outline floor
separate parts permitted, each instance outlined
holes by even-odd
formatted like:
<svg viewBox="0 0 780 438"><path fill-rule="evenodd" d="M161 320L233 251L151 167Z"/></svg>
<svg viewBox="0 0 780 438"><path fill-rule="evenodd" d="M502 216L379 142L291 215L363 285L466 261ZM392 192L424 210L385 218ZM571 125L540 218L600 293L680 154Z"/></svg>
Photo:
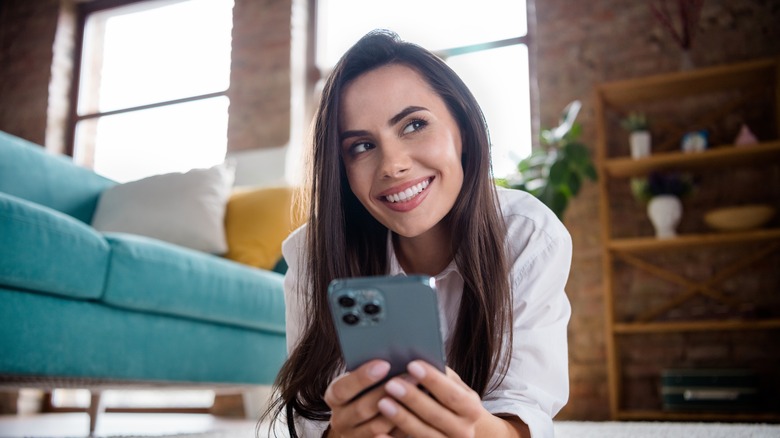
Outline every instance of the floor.
<svg viewBox="0 0 780 438"><path fill-rule="evenodd" d="M780 437L780 425L774 424L675 423L655 422L570 422L556 422L555 433L558 438L773 438ZM210 438L255 438L255 421L220 418L205 414L146 414L106 413L99 418L95 437L116 437L212 433ZM82 413L58 413L21 416L0 416L0 438L42 437L49 438L83 438L87 436L88 416ZM180 438L195 438L188 435Z"/></svg>
<svg viewBox="0 0 780 438"><path fill-rule="evenodd" d="M232 430L239 431L244 430L253 431L248 437L254 437L255 420L247 420L217 417L207 414L154 414L102 413L98 419L95 435L99 437L110 436L185 434ZM19 416L9 415L0 416L0 438L35 437L57 438L62 437L87 437L89 421L86 413L51 413Z"/></svg>

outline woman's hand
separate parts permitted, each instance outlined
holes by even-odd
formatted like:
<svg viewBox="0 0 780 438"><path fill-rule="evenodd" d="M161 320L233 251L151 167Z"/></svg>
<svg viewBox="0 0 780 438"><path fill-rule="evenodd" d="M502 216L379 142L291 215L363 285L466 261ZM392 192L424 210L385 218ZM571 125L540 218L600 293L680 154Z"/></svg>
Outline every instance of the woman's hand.
<svg viewBox="0 0 780 438"><path fill-rule="evenodd" d="M494 416L483 407L479 395L464 383L452 369L446 368L446 375L424 361L412 361L407 368L409 374L431 394L429 395L413 384L400 378L393 378L383 386L387 396L379 399L378 407L384 419L388 420L401 431L410 436L421 437L467 437L484 436L499 437L503 436L514 437L522 436L516 422L524 426L519 420L510 422Z"/></svg>
<svg viewBox="0 0 780 438"><path fill-rule="evenodd" d="M325 392L324 400L331 409L330 432L329 436L344 437L374 437L380 435L390 435L395 425L379 413L378 401L387 395L383 387L379 386L355 399L357 395L386 377L391 366L387 361L375 360L366 363L355 370L340 376L333 380Z"/></svg>

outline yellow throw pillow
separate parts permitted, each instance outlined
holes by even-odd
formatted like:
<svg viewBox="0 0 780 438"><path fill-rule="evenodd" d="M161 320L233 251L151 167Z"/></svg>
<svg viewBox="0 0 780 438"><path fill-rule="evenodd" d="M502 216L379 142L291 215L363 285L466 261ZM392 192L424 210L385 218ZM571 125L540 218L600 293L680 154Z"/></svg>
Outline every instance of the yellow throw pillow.
<svg viewBox="0 0 780 438"><path fill-rule="evenodd" d="M225 228L228 250L224 257L237 262L264 269L272 270L281 257L281 244L295 227L292 218L292 197L294 189L289 187L266 187L262 188L236 188L227 202L225 217Z"/></svg>

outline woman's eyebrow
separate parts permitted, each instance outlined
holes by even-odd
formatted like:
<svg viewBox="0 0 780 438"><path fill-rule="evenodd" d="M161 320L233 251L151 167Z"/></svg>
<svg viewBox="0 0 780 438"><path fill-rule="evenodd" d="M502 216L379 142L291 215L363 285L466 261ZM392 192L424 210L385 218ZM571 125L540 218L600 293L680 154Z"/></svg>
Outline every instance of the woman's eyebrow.
<svg viewBox="0 0 780 438"><path fill-rule="evenodd" d="M353 137L369 136L369 132L364 130L352 130L350 131L346 131L340 134L339 137L339 141L342 142L347 139Z"/></svg>
<svg viewBox="0 0 780 438"><path fill-rule="evenodd" d="M392 126L399 122L405 117L410 114L419 111L427 111L427 108L416 106L408 106L394 116L388 121L388 126Z"/></svg>
<svg viewBox="0 0 780 438"><path fill-rule="evenodd" d="M408 106L394 116L388 121L388 125L392 126L399 122L405 117L410 114L419 111L428 111L428 109L424 107L416 106ZM340 133L339 138L340 142L343 142L346 138L365 136L369 135L369 132L364 130L351 130Z"/></svg>

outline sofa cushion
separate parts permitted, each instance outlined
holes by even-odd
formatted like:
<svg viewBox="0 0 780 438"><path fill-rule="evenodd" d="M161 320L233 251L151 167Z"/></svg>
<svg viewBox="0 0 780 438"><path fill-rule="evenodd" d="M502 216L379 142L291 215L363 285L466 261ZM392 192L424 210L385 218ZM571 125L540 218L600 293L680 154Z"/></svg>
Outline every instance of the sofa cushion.
<svg viewBox="0 0 780 438"><path fill-rule="evenodd" d="M297 227L294 223L292 205L293 187L253 187L253 188L236 188L227 203L225 218L225 227L228 249L225 258L262 269L272 270L282 257L281 246L285 238Z"/></svg>
<svg viewBox="0 0 780 438"><path fill-rule="evenodd" d="M110 248L104 238L92 228L74 218L49 208L0 192L0 283L7 286L67 296L75 298L96 299L100 297L106 276Z"/></svg>
<svg viewBox="0 0 780 438"><path fill-rule="evenodd" d="M100 194L105 189L117 183L74 164L69 157L47 153L41 146L0 131L0 191L52 208L74 217L85 223L90 223Z"/></svg>
<svg viewBox="0 0 780 438"><path fill-rule="evenodd" d="M283 289L283 275L245 266L218 257L142 236L120 233L105 233L112 250L111 262L103 302L118 307L253 328L281 334L285 333Z"/></svg>
<svg viewBox="0 0 780 438"><path fill-rule="evenodd" d="M146 236L209 253L222 254L227 251L224 224L225 209L234 179L234 167L232 163L226 162L208 169L194 169L184 173L171 173L158 175L114 186L104 191L100 198L92 224L99 231L123 232Z"/></svg>

